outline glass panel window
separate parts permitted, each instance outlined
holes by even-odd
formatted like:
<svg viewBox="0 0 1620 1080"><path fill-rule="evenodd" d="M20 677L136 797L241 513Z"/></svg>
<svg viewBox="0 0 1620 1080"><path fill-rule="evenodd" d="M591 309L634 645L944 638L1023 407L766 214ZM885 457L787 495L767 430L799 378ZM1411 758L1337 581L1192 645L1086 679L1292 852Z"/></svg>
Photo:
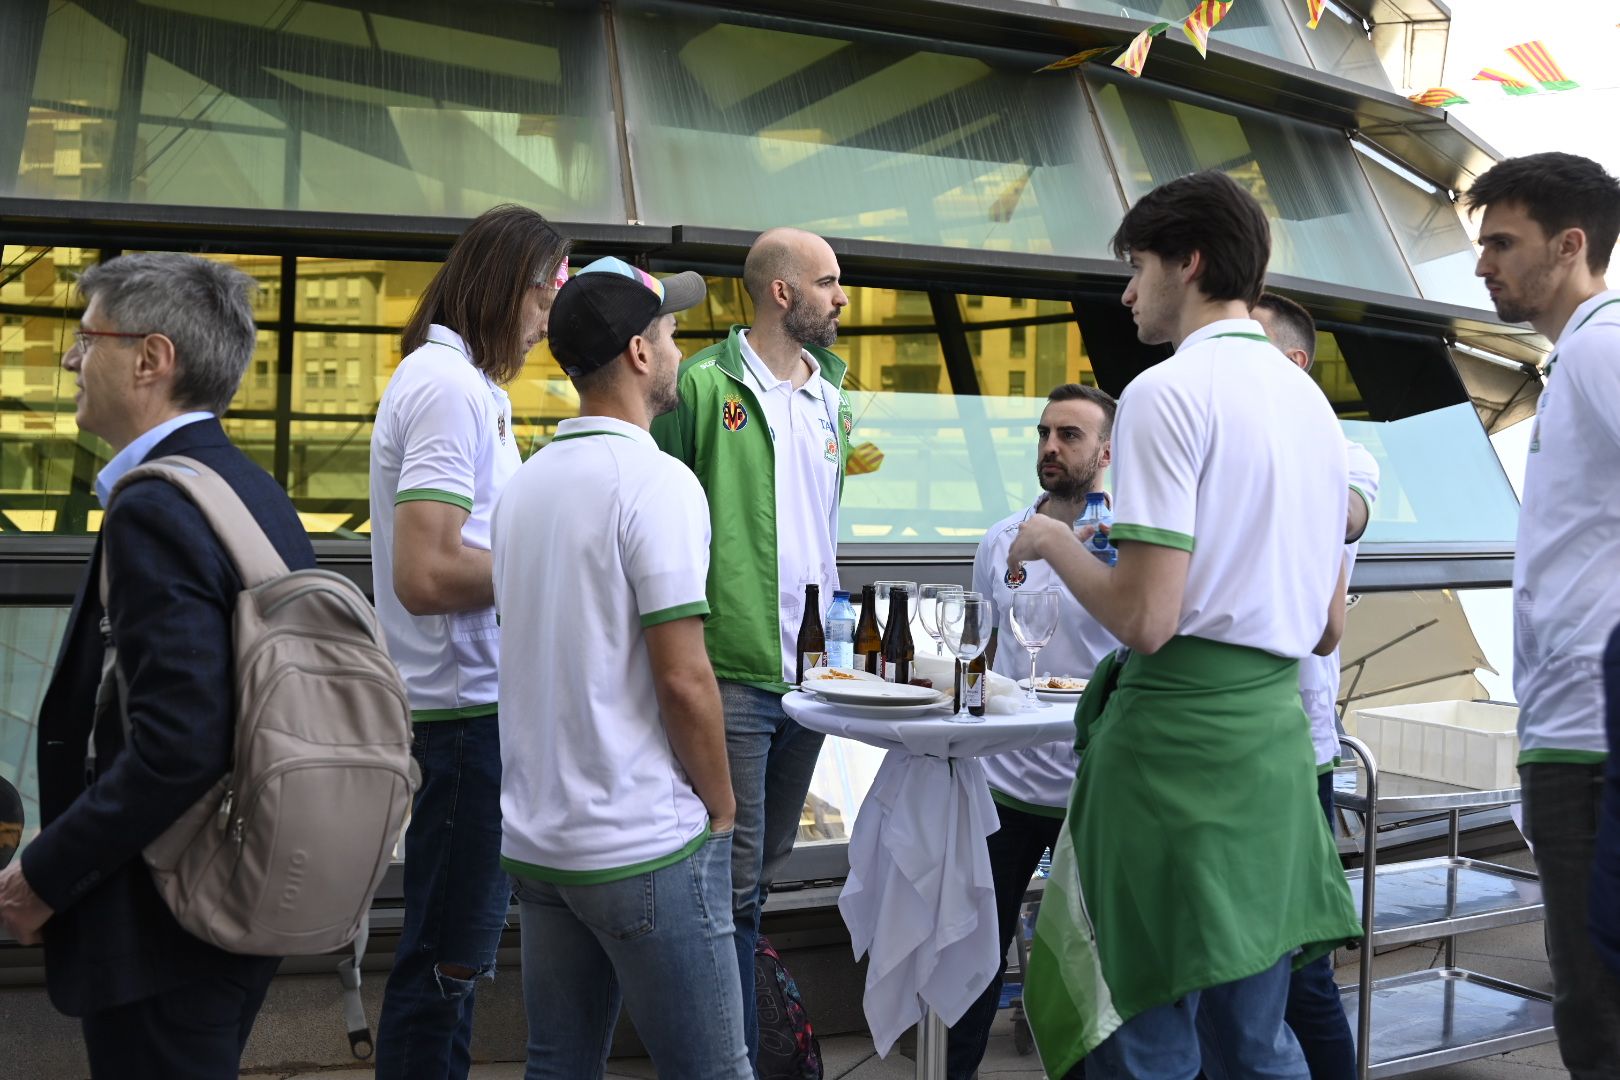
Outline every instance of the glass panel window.
<svg viewBox="0 0 1620 1080"><path fill-rule="evenodd" d="M1359 18L1335 4L1326 4L1315 30L1308 29L1306 5L1296 0L1261 0L1268 6L1281 9L1280 16L1294 23L1316 69L1378 89L1393 91L1394 86ZM1224 21L1216 34L1225 26Z"/></svg>
<svg viewBox="0 0 1620 1080"><path fill-rule="evenodd" d="M18 194L128 202L470 217L501 201L520 201L560 220L623 221L624 208L599 5L567 0L525 8L527 18L495 5L415 5L407 12L379 0L350 5L243 0L159 0L142 4L51 3L41 39L31 46L39 56L17 186Z"/></svg>
<svg viewBox="0 0 1620 1080"><path fill-rule="evenodd" d="M1098 68L1087 73L1127 193L1134 201L1161 184L1202 168L1220 168L1245 187L1264 207L1272 227L1271 271L1410 297L1418 291L1375 199L1356 165L1350 145L1340 132L1203 98L1178 94Z"/></svg>
<svg viewBox="0 0 1620 1080"><path fill-rule="evenodd" d="M792 223L826 235L1036 253L1101 255L1122 207L1105 169L1097 168L1101 152L1080 86L1072 78L1030 78L1038 59L763 16L715 12L637 0L617 9L639 216L652 223L695 222L747 230Z"/></svg>
<svg viewBox="0 0 1620 1080"><path fill-rule="evenodd" d="M1299 64L1308 64L1307 55L1293 26L1279 10L1275 0L1245 0L1233 5L1211 36L1213 40ZM1180 37L1179 26L1195 5L1184 0L1053 0L1058 7L1118 17L1141 19L1150 23L1164 21L1172 22L1172 33Z"/></svg>
<svg viewBox="0 0 1620 1080"><path fill-rule="evenodd" d="M1488 295L1474 271L1478 255L1451 198L1437 189L1422 187L1394 171L1377 158L1363 153L1361 158L1366 175L1394 230L1399 244L1425 298L1479 309L1488 305Z"/></svg>
<svg viewBox="0 0 1620 1080"><path fill-rule="evenodd" d="M70 610L65 606L0 606L0 776L12 783L22 796L25 824L20 843L25 846L39 832L40 816L37 767L37 714L55 662Z"/></svg>

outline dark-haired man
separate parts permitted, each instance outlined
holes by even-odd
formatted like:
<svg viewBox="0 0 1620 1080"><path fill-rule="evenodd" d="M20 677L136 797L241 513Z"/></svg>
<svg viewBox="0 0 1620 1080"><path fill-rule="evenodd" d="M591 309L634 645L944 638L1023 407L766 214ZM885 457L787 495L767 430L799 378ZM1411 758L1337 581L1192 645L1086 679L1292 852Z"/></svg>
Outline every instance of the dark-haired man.
<svg viewBox="0 0 1620 1080"><path fill-rule="evenodd" d="M1117 404L1111 396L1096 387L1064 383L1051 391L1037 427L1037 480L1043 492L1032 505L996 523L985 534L975 553L972 589L993 600L1001 641L1014 641L1011 619L1013 597L1020 591L1060 586L1060 614L1056 631L1040 655L1048 671L1088 677L1101 658L1119 646L1114 637L1084 610L1045 563L1030 563L1016 574L1008 570L1006 555L1022 522L1037 513L1070 525L1083 513L1088 493L1104 491L1104 475L1111 461L1111 432ZM991 983L950 1030L947 1057L947 1080L970 1080L981 1061L1000 1000L1005 956L1015 931L1019 908L1043 853L1056 843L1078 763L1071 740L1065 740L981 759L996 807L1000 828L987 839L1003 961ZM993 670L1014 679L1027 677L1027 653L1010 647L997 650Z"/></svg>
<svg viewBox="0 0 1620 1080"><path fill-rule="evenodd" d="M1620 292L1607 290L1604 276L1620 225L1620 184L1595 162L1570 154L1546 153L1504 161L1483 174L1465 197L1470 209L1481 210L1479 275L1503 320L1528 322L1555 344L1531 433L1514 567L1515 646L1514 681L1519 707L1520 769L1526 833L1541 877L1554 988L1554 1020L1564 1064L1577 1080L1620 1078L1620 976L1604 967L1591 946L1587 909L1606 753L1602 661L1607 636L1620 620L1620 501L1609 495L1620 463Z"/></svg>
<svg viewBox="0 0 1620 1080"><path fill-rule="evenodd" d="M1312 960L1360 932L1354 906L1317 800L1309 727L1299 701L1299 660L1335 647L1344 617L1343 539L1348 483L1342 435L1330 407L1306 374L1281 360L1248 310L1261 294L1270 245L1268 223L1254 198L1221 172L1208 171L1173 181L1148 194L1128 212L1112 241L1132 269L1124 295L1144 343L1171 343L1177 353L1136 378L1121 398L1114 435L1116 567L1092 558L1067 525L1037 515L1023 524L1008 567L1045 559L1088 611L1132 651L1099 664L1076 720L1081 763L1047 888L1026 984L1025 1003L1048 1076L1063 1076L1084 1056L1088 1080L1187 1076L1308 1078L1305 1060L1283 1020L1291 963Z"/></svg>
<svg viewBox="0 0 1620 1080"><path fill-rule="evenodd" d="M1355 1045L1335 980L1331 953L1292 972L1285 1019L1298 1040L1314 1080L1350 1080L1355 1074ZM1333 770L1339 753L1339 730L1335 705L1340 683L1340 656L1337 648L1329 655L1304 657L1300 669L1301 700L1311 725L1322 810L1332 823ZM1314 360L1316 330L1314 318L1299 303L1268 291L1262 294L1251 312L1278 350L1301 370L1308 372ZM1377 462L1362 445L1345 438L1349 483L1344 549L1347 574L1353 568L1360 539L1366 528L1381 476Z"/></svg>

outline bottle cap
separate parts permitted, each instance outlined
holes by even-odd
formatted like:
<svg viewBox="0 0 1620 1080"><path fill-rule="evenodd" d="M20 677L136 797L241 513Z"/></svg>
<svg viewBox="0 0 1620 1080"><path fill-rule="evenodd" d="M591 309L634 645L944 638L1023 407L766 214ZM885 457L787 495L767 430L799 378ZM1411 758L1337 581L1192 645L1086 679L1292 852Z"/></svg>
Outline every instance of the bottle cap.
<svg viewBox="0 0 1620 1080"><path fill-rule="evenodd" d="M1104 492L1091 492L1086 494L1086 501L1088 505L1093 505L1105 502L1106 496Z"/></svg>
<svg viewBox="0 0 1620 1080"><path fill-rule="evenodd" d="M848 600L850 596L850 593L846 591L834 591L834 600Z"/></svg>

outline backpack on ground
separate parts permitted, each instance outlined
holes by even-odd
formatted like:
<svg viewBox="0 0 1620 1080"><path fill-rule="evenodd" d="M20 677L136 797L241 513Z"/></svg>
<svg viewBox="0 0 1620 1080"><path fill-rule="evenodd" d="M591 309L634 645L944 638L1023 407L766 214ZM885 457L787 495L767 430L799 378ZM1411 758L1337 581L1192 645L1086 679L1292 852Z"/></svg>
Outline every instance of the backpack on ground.
<svg viewBox="0 0 1620 1080"><path fill-rule="evenodd" d="M310 955L332 951L357 939L390 858L419 776L410 754L411 718L403 682L388 655L372 605L350 580L327 570L290 571L235 491L218 474L195 460L176 455L142 465L120 478L107 511L115 514L117 492L138 479L162 479L181 489L201 511L242 578L233 621L235 731L232 770L143 851L159 893L183 929L225 951L252 955ZM128 740L127 690L105 616L101 627L107 644L95 724L120 722ZM100 590L105 610L109 583L104 523Z"/></svg>
<svg viewBox="0 0 1620 1080"><path fill-rule="evenodd" d="M754 960L758 1037L757 1080L823 1080L823 1069L819 1045L795 982L767 937L762 934L757 939Z"/></svg>

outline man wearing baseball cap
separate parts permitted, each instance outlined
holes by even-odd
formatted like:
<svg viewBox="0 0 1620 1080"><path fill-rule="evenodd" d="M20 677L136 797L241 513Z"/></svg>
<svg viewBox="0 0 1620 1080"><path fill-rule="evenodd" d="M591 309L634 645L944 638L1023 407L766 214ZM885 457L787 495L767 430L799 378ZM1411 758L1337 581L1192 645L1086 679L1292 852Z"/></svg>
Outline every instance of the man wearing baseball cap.
<svg viewBox="0 0 1620 1080"><path fill-rule="evenodd" d="M550 319L551 350L580 393L580 417L560 423L553 441L520 468L496 506L492 534L495 593L501 624L502 865L511 873L521 906L523 984L530 1031L527 1076L566 1079L601 1077L622 1000L660 1075L705 1080L750 1080L732 935L731 844L735 811L719 692L704 643L710 514L703 489L688 468L659 450L648 430L653 418L675 407L679 351L673 340L674 314L704 300L704 281L692 271L659 280L616 258L592 262L559 291Z"/></svg>

